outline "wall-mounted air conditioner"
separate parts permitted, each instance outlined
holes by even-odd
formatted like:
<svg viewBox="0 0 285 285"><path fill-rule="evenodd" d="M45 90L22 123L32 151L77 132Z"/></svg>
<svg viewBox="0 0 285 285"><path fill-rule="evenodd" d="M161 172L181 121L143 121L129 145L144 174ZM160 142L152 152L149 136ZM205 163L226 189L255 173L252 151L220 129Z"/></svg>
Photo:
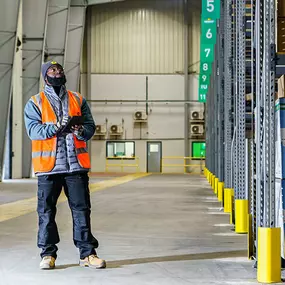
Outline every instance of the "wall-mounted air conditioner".
<svg viewBox="0 0 285 285"><path fill-rule="evenodd" d="M191 126L191 135L203 135L204 133L204 126L202 125L194 124L192 125Z"/></svg>
<svg viewBox="0 0 285 285"><path fill-rule="evenodd" d="M191 120L204 120L204 112L202 111L192 111L191 114Z"/></svg>
<svg viewBox="0 0 285 285"><path fill-rule="evenodd" d="M143 121L147 121L147 117L148 117L146 113L147 112L141 111L136 111L134 114L133 119L134 117L134 121L142 122Z"/></svg>
<svg viewBox="0 0 285 285"><path fill-rule="evenodd" d="M96 128L95 135L105 135L107 130L106 131L106 126L104 125L96 125Z"/></svg>
<svg viewBox="0 0 285 285"><path fill-rule="evenodd" d="M111 135L121 135L123 132L123 130L122 126L118 125L111 125L109 130Z"/></svg>

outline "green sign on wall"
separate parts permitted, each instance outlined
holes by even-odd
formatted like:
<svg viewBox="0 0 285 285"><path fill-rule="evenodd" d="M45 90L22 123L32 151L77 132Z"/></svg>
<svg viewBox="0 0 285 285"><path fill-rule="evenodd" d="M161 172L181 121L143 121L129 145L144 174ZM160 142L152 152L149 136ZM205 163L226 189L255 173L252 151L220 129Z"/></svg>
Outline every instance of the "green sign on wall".
<svg viewBox="0 0 285 285"><path fill-rule="evenodd" d="M201 26L201 44L213 44L213 46L216 42L217 32L216 20L210 19L203 19L202 17Z"/></svg>
<svg viewBox="0 0 285 285"><path fill-rule="evenodd" d="M202 0L202 18L219 19L220 17L220 0Z"/></svg>
<svg viewBox="0 0 285 285"><path fill-rule="evenodd" d="M208 62L201 62L200 67L199 86L199 92L198 101L201 102L206 102L206 98L208 90L208 87L210 83L210 78L212 70L212 63Z"/></svg>
<svg viewBox="0 0 285 285"><path fill-rule="evenodd" d="M200 51L200 61L204 62L208 62L212 63L214 60L214 44L201 44Z"/></svg>
<svg viewBox="0 0 285 285"><path fill-rule="evenodd" d="M207 93L208 89L208 84L200 84L200 90L201 92L199 93Z"/></svg>
<svg viewBox="0 0 285 285"><path fill-rule="evenodd" d="M204 74L200 73L199 80L200 86L201 84L205 84L209 85L210 81L210 74Z"/></svg>
<svg viewBox="0 0 285 285"><path fill-rule="evenodd" d="M198 101L202 102L206 102L207 92L208 94L208 88L210 84L210 78L212 71L212 64L214 60L214 48L216 43L217 35L217 21L220 17L220 0L202 0L201 30L200 55L200 67L199 86L198 93L199 91Z"/></svg>
<svg viewBox="0 0 285 285"><path fill-rule="evenodd" d="M207 95L205 92L200 93L199 91L199 94L198 101L204 103L206 103L206 99Z"/></svg>
<svg viewBox="0 0 285 285"><path fill-rule="evenodd" d="M209 76L212 72L212 63L206 62L202 62L201 60L200 67L200 74L209 74Z"/></svg>
<svg viewBox="0 0 285 285"><path fill-rule="evenodd" d="M199 89L199 96L198 101L202 102L206 102L206 98L208 90L208 84L204 84L200 82Z"/></svg>

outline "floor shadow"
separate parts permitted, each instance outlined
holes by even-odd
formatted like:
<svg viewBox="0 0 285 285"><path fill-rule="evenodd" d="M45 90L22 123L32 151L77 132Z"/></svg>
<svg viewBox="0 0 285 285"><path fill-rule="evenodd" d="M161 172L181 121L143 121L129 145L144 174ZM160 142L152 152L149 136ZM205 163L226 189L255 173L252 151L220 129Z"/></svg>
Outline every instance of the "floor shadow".
<svg viewBox="0 0 285 285"><path fill-rule="evenodd" d="M234 251L222 252L202 253L192 254L178 255L170 256L152 257L133 259L122 260L112 261L107 261L107 268L120 268L121 266L128 265L132 265L149 263L162 262L182 261L199 260L203 260L216 259L223 258L242 257L246 257L247 255L247 251L245 250L238 250Z"/></svg>
<svg viewBox="0 0 285 285"><path fill-rule="evenodd" d="M61 270L70 268L74 267L78 267L80 265L78 264L64 264L62 265L56 265L55 270Z"/></svg>

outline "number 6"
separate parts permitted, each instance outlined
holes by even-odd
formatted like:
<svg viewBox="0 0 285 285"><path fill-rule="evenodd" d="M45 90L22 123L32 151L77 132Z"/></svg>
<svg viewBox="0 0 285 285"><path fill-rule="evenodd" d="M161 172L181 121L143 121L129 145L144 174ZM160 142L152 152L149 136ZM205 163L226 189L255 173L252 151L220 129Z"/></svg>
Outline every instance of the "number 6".
<svg viewBox="0 0 285 285"><path fill-rule="evenodd" d="M208 29L207 34L206 32L206 37L209 39L213 38L212 37L211 29Z"/></svg>

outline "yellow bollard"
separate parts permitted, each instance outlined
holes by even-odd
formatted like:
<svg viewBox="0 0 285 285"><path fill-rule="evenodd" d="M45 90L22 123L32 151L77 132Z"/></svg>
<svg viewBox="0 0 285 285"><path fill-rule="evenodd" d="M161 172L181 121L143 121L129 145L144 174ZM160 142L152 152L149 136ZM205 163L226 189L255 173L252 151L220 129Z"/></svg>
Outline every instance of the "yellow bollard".
<svg viewBox="0 0 285 285"><path fill-rule="evenodd" d="M215 187L215 175L213 175L212 178L211 184L213 191Z"/></svg>
<svg viewBox="0 0 285 285"><path fill-rule="evenodd" d="M248 200L235 200L235 229L236 233L247 233L248 231Z"/></svg>
<svg viewBox="0 0 285 285"><path fill-rule="evenodd" d="M234 198L231 194L230 197L229 196L230 199L229 204L230 210L229 208L230 212L230 224L233 224L233 200Z"/></svg>
<svg viewBox="0 0 285 285"><path fill-rule="evenodd" d="M247 242L248 248L247 248L248 250L248 258L249 260L253 260L254 254L254 239L252 225L252 216L250 213L248 216L248 231L247 238L248 244Z"/></svg>
<svg viewBox="0 0 285 285"><path fill-rule="evenodd" d="M215 183L214 187L214 191L217 196L218 194L218 187L219 179L217 178L215 178L215 182L213 183Z"/></svg>
<svg viewBox="0 0 285 285"><path fill-rule="evenodd" d="M258 249L257 272L257 281L261 283L277 283L281 282L281 253L280 249L281 245L281 228L264 228L258 227Z"/></svg>
<svg viewBox="0 0 285 285"><path fill-rule="evenodd" d="M223 201L224 187L224 182L218 182L218 201L222 202Z"/></svg>
<svg viewBox="0 0 285 285"><path fill-rule="evenodd" d="M232 189L230 188L225 188L224 191L224 212L226 213L230 213L231 211L231 203Z"/></svg>

